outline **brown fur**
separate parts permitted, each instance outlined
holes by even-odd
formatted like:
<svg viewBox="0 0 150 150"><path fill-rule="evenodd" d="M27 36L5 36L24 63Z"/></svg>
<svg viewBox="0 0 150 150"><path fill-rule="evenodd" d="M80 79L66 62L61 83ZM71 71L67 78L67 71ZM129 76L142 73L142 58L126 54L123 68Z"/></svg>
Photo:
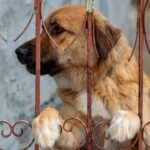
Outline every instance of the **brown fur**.
<svg viewBox="0 0 150 150"><path fill-rule="evenodd" d="M70 123L66 124L67 128L72 124L72 132L66 132L63 130L61 134L52 140L50 138L44 130L46 129L48 124L52 127L48 130L52 129L57 132L57 125L62 125L66 118L75 117L80 117L86 124L86 112L82 111L87 106L83 104L86 97L82 100L83 94L86 90L87 82L86 66L87 60L86 56L87 54L87 30L81 31L81 27L85 16L85 10L83 6L67 6L57 10L53 13L49 14L45 21L46 26L49 32L52 32L54 24L57 24L66 30L58 36L53 36L54 41L59 45L57 47L54 42L49 40L48 36L44 31L41 35L42 40L41 43L42 63L45 63L51 59L56 60L61 69L61 71L53 75L58 85L58 92L64 104L64 108L58 114L58 111L51 108L44 110L33 122L33 135L37 143L43 148L57 147L63 149L72 149L78 146L80 142L84 139L85 133L80 123L72 120ZM124 110L123 119L128 119L132 125L135 120L135 127L138 127L139 119L137 115L138 113L138 66L134 55L130 62L128 59L131 53L132 49L129 45L120 29L115 26L104 17L99 12L95 11L94 13L96 46L100 57L98 59L94 51L93 54L93 93L92 97L97 103L101 102L104 110L105 108L107 112L106 114L103 110L102 114L93 116L93 122L95 123L99 121L110 121L114 118L121 115L117 112ZM145 123L150 120L150 80L144 73L144 111L143 118ZM115 147L115 142L109 143L109 141L105 141L103 135L104 130L99 132L97 141L107 148L111 147L111 150L116 149L121 145ZM28 57L31 62L35 62L35 49L29 52ZM113 125L111 130L107 129L108 133L113 140L117 131L113 131ZM122 133L119 140L125 142L121 144L126 145L126 133ZM78 34L80 32L81 32L77 40L65 51L64 50ZM35 39L21 46L25 47L30 44L35 47ZM148 126L146 131L146 135L149 141L150 139L150 130ZM54 123L53 119L58 119L59 124ZM128 130L132 131L134 127L130 125ZM42 145L39 136L43 139L43 143ZM93 111L97 109L93 103L94 106ZM138 149L135 147L131 149ZM124 129L121 126L120 129ZM122 124L119 124L120 127Z"/></svg>

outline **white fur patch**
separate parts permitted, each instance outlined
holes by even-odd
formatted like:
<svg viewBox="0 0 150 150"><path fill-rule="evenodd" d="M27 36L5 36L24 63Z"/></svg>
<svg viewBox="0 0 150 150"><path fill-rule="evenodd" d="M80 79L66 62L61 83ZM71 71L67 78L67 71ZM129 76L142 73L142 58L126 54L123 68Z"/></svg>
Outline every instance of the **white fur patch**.
<svg viewBox="0 0 150 150"><path fill-rule="evenodd" d="M110 114L107 110L99 97L93 96L92 99L92 117L100 116L104 119L111 119L111 115ZM82 112L86 114L87 114L87 93L88 92L84 91L82 92L81 92L77 99L78 99L77 105L77 109Z"/></svg>
<svg viewBox="0 0 150 150"><path fill-rule="evenodd" d="M127 111L125 111L121 110L123 111L118 111L116 114L113 118L111 122L111 124L108 130L108 135L110 136L111 140L117 141L120 142L124 142L128 140L131 140L137 133L140 127L140 121L139 117L131 112Z"/></svg>

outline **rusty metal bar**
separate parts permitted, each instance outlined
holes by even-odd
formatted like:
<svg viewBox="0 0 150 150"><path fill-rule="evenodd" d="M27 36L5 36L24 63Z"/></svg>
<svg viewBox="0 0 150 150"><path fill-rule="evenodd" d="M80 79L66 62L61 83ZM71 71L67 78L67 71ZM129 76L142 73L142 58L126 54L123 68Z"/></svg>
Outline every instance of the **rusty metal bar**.
<svg viewBox="0 0 150 150"><path fill-rule="evenodd" d="M35 94L36 92L35 99L35 116L39 115L40 111L40 69L41 71L40 67L40 65L41 59L40 61L41 55L40 57L41 53L41 39L40 35L41 19L41 0L35 0L35 4L36 20L36 85ZM36 144L35 146L35 150L39 150L39 148Z"/></svg>
<svg viewBox="0 0 150 150"><path fill-rule="evenodd" d="M92 106L91 108L92 102L91 103L92 99L92 51L93 47L92 36L92 18L93 14L92 13L88 13L87 17L88 21L88 47L87 51L88 49L87 54L87 102L88 100L87 107L87 118L88 134L88 150L91 150L92 148Z"/></svg>
<svg viewBox="0 0 150 150"><path fill-rule="evenodd" d="M138 17L139 21L139 103L138 107L139 111L139 115L141 123L141 125L138 136L139 136L138 145L138 149L141 150L142 150L142 134L143 118L143 56L144 40L144 36L143 21L144 4L144 0L138 0L138 7L139 19Z"/></svg>
<svg viewBox="0 0 150 150"><path fill-rule="evenodd" d="M40 17L40 11L41 1L39 0L35 0L36 14L36 92L35 90L36 94L35 101L36 101L35 105L36 107L35 112L35 116L39 115L40 111L40 58L41 44L40 29L41 22Z"/></svg>
<svg viewBox="0 0 150 150"><path fill-rule="evenodd" d="M94 1L92 0L88 0L86 1L87 7L87 26L88 30L87 45L87 122L88 134L87 138L88 146L88 150L92 150L92 128L93 130L92 123L92 106L91 108L92 104L92 57L93 59L92 54L94 49L93 36L93 15L94 5Z"/></svg>

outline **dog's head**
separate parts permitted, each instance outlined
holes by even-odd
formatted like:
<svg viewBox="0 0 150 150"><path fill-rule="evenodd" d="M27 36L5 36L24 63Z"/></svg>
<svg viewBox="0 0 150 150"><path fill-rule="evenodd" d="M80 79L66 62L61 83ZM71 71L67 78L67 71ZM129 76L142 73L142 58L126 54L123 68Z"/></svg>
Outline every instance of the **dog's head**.
<svg viewBox="0 0 150 150"><path fill-rule="evenodd" d="M41 75L48 74L53 75L58 74L64 70L73 67L86 67L87 61L87 29L81 30L81 29L86 13L84 6L79 6L67 6L57 10L53 13L49 14L45 21L45 25L50 35L52 36L53 40L50 40L47 34L44 30L41 34ZM95 53L93 53L94 58L93 64L94 66L97 62L106 60L109 53L115 46L121 34L120 30L111 23L103 16L99 12L95 11L94 14L95 37L95 41L99 56L99 58L96 57ZM35 72L35 54L36 48L35 39L31 39L33 40L27 42L16 49L16 53L20 62L26 65L29 71L34 74ZM68 46L74 39L78 35L79 35L77 39L72 43L70 47ZM68 47L67 51L65 49Z"/></svg>

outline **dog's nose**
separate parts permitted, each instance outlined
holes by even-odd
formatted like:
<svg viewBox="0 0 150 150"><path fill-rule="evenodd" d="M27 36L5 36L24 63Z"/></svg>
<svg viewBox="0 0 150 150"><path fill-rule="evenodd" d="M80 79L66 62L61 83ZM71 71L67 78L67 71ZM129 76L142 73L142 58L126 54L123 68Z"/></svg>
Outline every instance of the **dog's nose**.
<svg viewBox="0 0 150 150"><path fill-rule="evenodd" d="M25 57L27 55L28 51L28 49L26 48L17 48L15 52L19 57Z"/></svg>
<svg viewBox="0 0 150 150"><path fill-rule="evenodd" d="M19 60L23 63L25 63L25 59L27 55L28 51L28 49L26 48L17 48L15 51L16 55L17 55Z"/></svg>

